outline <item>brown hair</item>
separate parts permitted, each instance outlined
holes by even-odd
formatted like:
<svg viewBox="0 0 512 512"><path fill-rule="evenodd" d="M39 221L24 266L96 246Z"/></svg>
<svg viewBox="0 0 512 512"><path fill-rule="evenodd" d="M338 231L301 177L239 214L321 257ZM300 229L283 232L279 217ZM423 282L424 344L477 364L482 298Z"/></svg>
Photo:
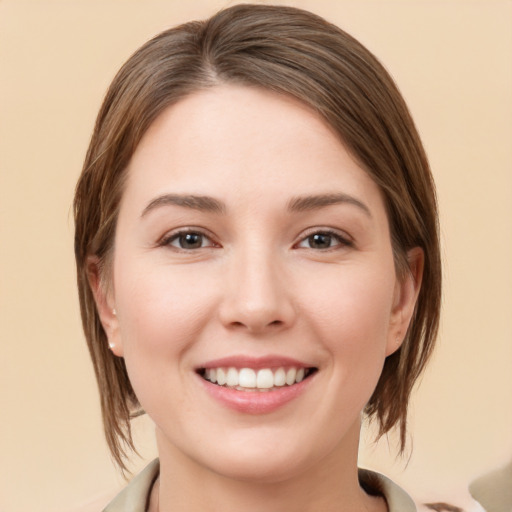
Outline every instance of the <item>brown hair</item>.
<svg viewBox="0 0 512 512"><path fill-rule="evenodd" d="M386 204L397 271L402 277L408 269L406 251L421 246L425 255L423 280L412 321L401 348L387 358L378 384L366 408L367 416L378 420L380 436L397 424L400 428L401 451L405 443L407 407L412 388L430 356L438 329L441 295L441 270L435 190L427 159L416 129L404 101L392 79L375 57L354 38L316 15L291 7L260 5L237 5L221 11L206 21L188 23L161 33L145 44L125 63L111 84L99 113L76 191L74 210L76 227L75 249L82 320L100 391L102 412L107 440L116 463L123 469L127 449L134 449L129 422L140 407L128 377L123 359L115 357L109 350L88 280L87 257L97 256L104 273L108 273L108 261L113 249L118 212L127 165L144 133L163 110L193 92L227 82L259 87L294 97L313 108L335 129L346 147L380 187Z"/></svg>

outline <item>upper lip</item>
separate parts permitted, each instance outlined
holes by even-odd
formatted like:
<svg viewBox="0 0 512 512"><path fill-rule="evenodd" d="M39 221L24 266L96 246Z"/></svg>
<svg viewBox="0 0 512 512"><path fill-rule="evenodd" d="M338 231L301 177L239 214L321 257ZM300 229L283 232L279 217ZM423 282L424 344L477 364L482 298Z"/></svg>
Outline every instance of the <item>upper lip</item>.
<svg viewBox="0 0 512 512"><path fill-rule="evenodd" d="M296 359L278 355L270 355L259 357L253 357L245 355L235 355L213 360L204 363L199 366L198 369L203 369L227 367L260 369L267 368L291 367L300 368L311 368L315 366Z"/></svg>

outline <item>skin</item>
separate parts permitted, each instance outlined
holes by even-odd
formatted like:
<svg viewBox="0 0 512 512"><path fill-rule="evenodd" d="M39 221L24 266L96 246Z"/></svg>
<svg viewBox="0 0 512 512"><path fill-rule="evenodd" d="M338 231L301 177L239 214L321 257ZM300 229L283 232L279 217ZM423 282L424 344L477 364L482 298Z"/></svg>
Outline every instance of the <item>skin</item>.
<svg viewBox="0 0 512 512"><path fill-rule="evenodd" d="M316 113L295 100L263 90L233 85L222 85L194 94L163 112L146 133L131 160L119 215L109 287L102 287L95 260L91 258L91 280L103 324L116 356L124 357L132 384L142 405L154 421L161 464L160 480L152 492L151 509L181 511L386 510L384 499L367 496L357 484L357 456L361 414L376 385L386 356L398 348L410 320L421 281L422 253L418 248L408 253L411 273L401 280L396 275L385 207L379 188L349 154L337 136ZM227 408L207 394L195 369L208 361L233 355L264 356L288 356L318 368L303 394L269 414L247 414ZM203 210L158 199L167 194L209 196L222 203L222 212ZM303 209L289 209L297 197L339 194L344 200ZM178 233L184 229L193 230L199 245L185 247ZM311 237L320 233L320 245Z"/></svg>

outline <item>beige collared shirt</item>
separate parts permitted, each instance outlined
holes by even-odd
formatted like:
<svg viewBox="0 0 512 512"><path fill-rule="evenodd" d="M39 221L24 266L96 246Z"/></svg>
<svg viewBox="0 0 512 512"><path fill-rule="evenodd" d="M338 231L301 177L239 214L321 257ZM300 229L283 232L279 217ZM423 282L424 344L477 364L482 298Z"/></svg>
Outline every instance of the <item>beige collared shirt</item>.
<svg viewBox="0 0 512 512"><path fill-rule="evenodd" d="M103 512L145 512L147 508L150 491L159 473L159 460L155 459L142 472L138 474L122 492L105 508ZM359 477L361 481L366 481L370 479L376 482L381 490L388 505L389 512L415 512L417 510L413 501L402 489L385 476L367 470L359 469Z"/></svg>

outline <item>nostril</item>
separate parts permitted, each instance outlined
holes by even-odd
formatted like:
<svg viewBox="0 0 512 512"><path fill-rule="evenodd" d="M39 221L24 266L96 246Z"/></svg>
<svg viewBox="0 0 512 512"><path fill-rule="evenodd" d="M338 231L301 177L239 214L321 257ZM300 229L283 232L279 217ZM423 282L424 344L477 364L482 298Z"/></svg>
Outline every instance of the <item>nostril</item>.
<svg viewBox="0 0 512 512"><path fill-rule="evenodd" d="M258 331L266 328L270 328L281 327L286 323L280 320L275 320L266 324L258 325L254 322L249 322L245 323L240 321L234 321L230 323L230 326L234 328L246 328L250 331Z"/></svg>

